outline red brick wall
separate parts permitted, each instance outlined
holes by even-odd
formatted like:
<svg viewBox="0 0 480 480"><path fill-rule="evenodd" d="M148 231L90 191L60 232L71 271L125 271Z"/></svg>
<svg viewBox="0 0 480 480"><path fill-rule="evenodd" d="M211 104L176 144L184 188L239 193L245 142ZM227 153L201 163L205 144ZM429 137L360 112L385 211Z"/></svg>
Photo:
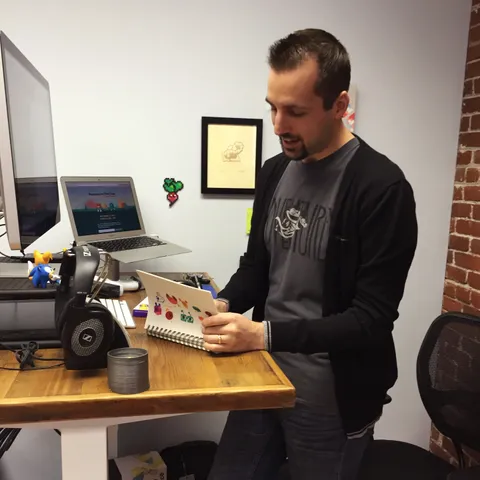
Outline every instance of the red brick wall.
<svg viewBox="0 0 480 480"><path fill-rule="evenodd" d="M449 247L447 260L443 304L443 311L461 311L469 313L480 314L480 0L473 0L470 26L469 43L466 63L464 93L461 121L459 131L459 141L454 194L451 217ZM430 444L430 448L432 452L456 464L455 450L450 440L444 437L433 426ZM480 464L480 452L465 451L468 464ZM465 352L459 346L457 351L449 357L460 362Z"/></svg>

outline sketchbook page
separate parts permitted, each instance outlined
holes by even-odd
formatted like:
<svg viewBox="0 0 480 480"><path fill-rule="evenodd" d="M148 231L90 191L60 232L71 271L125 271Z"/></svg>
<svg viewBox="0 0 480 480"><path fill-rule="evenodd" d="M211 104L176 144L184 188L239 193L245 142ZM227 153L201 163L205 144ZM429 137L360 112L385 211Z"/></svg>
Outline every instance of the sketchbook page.
<svg viewBox="0 0 480 480"><path fill-rule="evenodd" d="M213 297L209 291L192 287L145 272L137 270L146 291L148 299L148 313L145 328L151 325L203 338L201 323L203 318L217 313Z"/></svg>

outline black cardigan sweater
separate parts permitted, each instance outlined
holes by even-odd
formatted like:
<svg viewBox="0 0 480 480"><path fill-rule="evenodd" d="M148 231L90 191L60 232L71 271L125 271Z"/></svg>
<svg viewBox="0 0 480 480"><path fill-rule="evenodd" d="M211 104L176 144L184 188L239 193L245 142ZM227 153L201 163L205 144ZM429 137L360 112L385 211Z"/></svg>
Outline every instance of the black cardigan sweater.
<svg viewBox="0 0 480 480"><path fill-rule="evenodd" d="M283 153L266 161L258 175L248 247L236 272L218 296L229 300L230 312L243 313L253 307L252 319L256 321L270 320L270 343L272 352L284 351L305 353L328 352L334 374L337 400L345 431L350 435L360 431L381 415L387 392L397 380L397 363L392 333L407 277L417 245L417 228L416 207L412 188L399 167L359 138L360 146L346 168L334 208L326 255L323 303L323 318L294 320L282 322L264 318L264 307L269 288L269 256L264 241L264 230L271 198L289 160Z"/></svg>

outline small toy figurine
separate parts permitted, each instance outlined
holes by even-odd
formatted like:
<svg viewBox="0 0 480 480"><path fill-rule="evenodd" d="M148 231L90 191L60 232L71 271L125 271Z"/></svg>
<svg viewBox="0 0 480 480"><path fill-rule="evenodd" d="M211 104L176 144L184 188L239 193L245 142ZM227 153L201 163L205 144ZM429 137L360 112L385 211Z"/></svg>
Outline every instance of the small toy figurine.
<svg viewBox="0 0 480 480"><path fill-rule="evenodd" d="M43 253L44 254L40 253L37 249L33 253L34 262L36 266L40 265L41 264L48 264L53 258L52 254L48 251Z"/></svg>
<svg viewBox="0 0 480 480"><path fill-rule="evenodd" d="M40 253L37 249L33 254L35 266L30 262L28 262L28 275L34 286L35 287L46 288L48 283L58 283L60 278L57 274L56 276L53 268L48 264L53 258L51 252Z"/></svg>

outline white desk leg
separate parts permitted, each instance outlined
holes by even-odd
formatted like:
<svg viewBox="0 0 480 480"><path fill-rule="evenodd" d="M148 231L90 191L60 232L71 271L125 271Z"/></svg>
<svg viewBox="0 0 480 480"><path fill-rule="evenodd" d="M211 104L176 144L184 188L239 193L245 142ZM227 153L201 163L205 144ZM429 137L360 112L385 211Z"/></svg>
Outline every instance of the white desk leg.
<svg viewBox="0 0 480 480"><path fill-rule="evenodd" d="M61 429L62 469L62 480L108 480L107 441L107 426L99 427L87 427L69 428Z"/></svg>

